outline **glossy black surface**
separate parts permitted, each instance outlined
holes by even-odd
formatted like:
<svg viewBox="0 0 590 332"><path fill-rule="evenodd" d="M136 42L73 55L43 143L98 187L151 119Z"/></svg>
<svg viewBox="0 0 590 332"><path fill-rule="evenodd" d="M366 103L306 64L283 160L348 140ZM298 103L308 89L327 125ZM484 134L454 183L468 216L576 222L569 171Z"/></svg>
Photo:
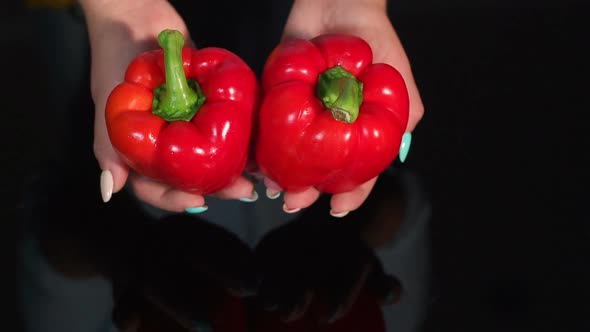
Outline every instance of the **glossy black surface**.
<svg viewBox="0 0 590 332"><path fill-rule="evenodd" d="M415 315L423 331L589 331L590 230L587 211L588 159L588 82L586 8L569 4L552 8L477 6L450 9L413 7L391 12L395 25L409 55L427 112L414 134L412 149L401 173L417 176L431 215L422 233L429 239L425 244L428 278L415 283L428 290L427 301L417 306L425 310L426 316ZM64 17L14 10L22 16L5 17L6 26L21 26L22 38L4 34L6 51L2 52L5 76L16 75L21 64L30 79L3 80L2 91L31 85L31 90L19 89L5 97L5 117L2 128L7 215L2 232L4 253L21 253L24 235L45 236L50 260L65 275L83 278L100 273L116 277L122 308L137 308L137 284L170 285L160 288L164 298L183 290L198 291L205 281L188 281L180 263L168 266L180 278L170 283L157 267L171 262L149 244L169 234L214 234L227 240L187 241L188 245L203 245L198 250L219 254L196 260L225 278L224 284L250 291L252 278L256 279L262 266L303 271L319 271L318 266L335 266L317 274L331 280L346 280L335 276L357 275L363 261L372 259L363 246L346 245L355 242L344 235L342 252L352 259L340 262L339 249L318 247L321 241L306 242L313 252L325 253L327 258L301 261L310 264L290 265L301 253L283 248L263 251L257 257L220 229L199 224L178 222L176 226L201 229L168 229L171 233L160 232L163 222L147 222L129 197L120 195L107 206L100 204L98 170L91 153L91 101L88 94L86 62L75 65L73 54L85 55L86 50L68 42L68 38L80 38L80 23ZM22 315L13 301L22 290L12 277L16 266L27 262L18 256L6 255L7 271L2 280L7 316L31 324L31 316ZM231 31L206 36L204 42L226 38L222 41L259 67L255 51L265 52L268 43L251 47L247 39L231 39ZM386 189L375 193L387 198L385 206L405 205L394 176L384 176ZM295 242L308 224L283 230L279 244ZM301 301L300 293L279 295L278 299L291 304ZM176 311L196 313L199 303L182 303ZM318 223L328 228L362 224L353 220L349 223ZM348 288L332 283L315 283L317 289ZM368 209L354 214L365 221L375 216ZM235 275L246 275L244 286L236 286ZM34 19L35 24L23 26L18 18ZM354 226L337 234L360 234ZM72 59L58 62L56 56L72 55ZM280 279L287 285L297 285L298 280ZM325 238L322 227L309 228ZM58 21L62 28L73 27L68 34L59 31ZM272 39L276 31L267 31L264 37ZM172 255L182 261L194 259ZM67 315L55 305L51 309ZM235 246L218 246L228 241ZM166 247L172 253L183 250ZM160 242L181 245L179 241ZM265 31L254 24L254 31ZM403 243L404 235L394 240Z"/></svg>

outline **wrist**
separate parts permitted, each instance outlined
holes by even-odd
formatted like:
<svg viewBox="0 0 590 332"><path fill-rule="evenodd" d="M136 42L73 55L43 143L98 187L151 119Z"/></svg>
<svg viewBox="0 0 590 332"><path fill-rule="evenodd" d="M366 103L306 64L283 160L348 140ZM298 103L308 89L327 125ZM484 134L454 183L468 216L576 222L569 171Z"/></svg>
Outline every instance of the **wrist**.
<svg viewBox="0 0 590 332"><path fill-rule="evenodd" d="M135 51L142 51L151 48L157 48L157 36L164 29L179 30L190 42L190 37L184 21L167 0L80 0L87 24L91 48L101 48L100 52L110 53L124 44L124 49L135 49Z"/></svg>
<svg viewBox="0 0 590 332"><path fill-rule="evenodd" d="M87 16L118 16L118 14L122 14L131 10L138 9L154 3L155 2L161 2L164 0L130 0L126 1L110 0L78 0L79 5Z"/></svg>
<svg viewBox="0 0 590 332"><path fill-rule="evenodd" d="M183 21L167 0L79 0L80 4L85 16L90 34L91 42L99 36L104 34L109 35L109 31L115 31L122 32L121 28L125 29L125 33L134 40L143 40L150 39L154 40L160 31L164 29L175 29L185 33L186 29Z"/></svg>
<svg viewBox="0 0 590 332"><path fill-rule="evenodd" d="M372 26L377 22L381 21L382 17L387 17L386 0L295 0L291 9L284 31L283 37L312 38L319 34L333 32L343 32L341 33L364 31L367 26Z"/></svg>

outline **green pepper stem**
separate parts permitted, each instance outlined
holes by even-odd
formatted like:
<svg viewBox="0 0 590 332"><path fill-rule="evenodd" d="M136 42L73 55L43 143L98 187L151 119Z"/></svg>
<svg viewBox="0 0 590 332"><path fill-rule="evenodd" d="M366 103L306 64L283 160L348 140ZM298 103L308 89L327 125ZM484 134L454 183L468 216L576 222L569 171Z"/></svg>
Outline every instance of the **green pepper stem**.
<svg viewBox="0 0 590 332"><path fill-rule="evenodd" d="M179 120L190 121L204 102L205 98L195 80L187 80L184 72L182 54L184 43L184 39L182 35L179 31L166 29L162 31L158 37L158 42L164 53L165 74L166 82L155 89L152 108L152 112L167 121L175 121Z"/></svg>
<svg viewBox="0 0 590 332"><path fill-rule="evenodd" d="M357 119L363 98L363 83L358 80L349 72L338 65L320 74L316 91L317 95L322 101L325 107L329 109L336 120L351 124Z"/></svg>

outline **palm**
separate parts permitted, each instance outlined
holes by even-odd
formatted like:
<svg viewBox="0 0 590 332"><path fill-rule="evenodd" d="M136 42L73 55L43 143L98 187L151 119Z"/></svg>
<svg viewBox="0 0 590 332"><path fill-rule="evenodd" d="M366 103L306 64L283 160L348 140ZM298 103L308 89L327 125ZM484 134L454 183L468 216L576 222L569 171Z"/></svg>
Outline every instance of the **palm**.
<svg viewBox="0 0 590 332"><path fill-rule="evenodd" d="M122 81L127 67L131 60L140 53L157 48L156 38L161 29L170 28L181 31L187 40L191 40L183 20L167 1L154 1L151 6L145 6L139 9L132 6L126 10L119 9L107 16L113 21L104 22L102 18L105 14L94 16L91 8L87 9L89 32L92 49L92 93L95 104L94 152L102 170L101 183L104 201L109 201L111 193L120 191L126 183L131 187L139 199L164 210L173 211L182 211L187 208L204 206L205 200L203 196L183 192L158 181L144 177L130 170L120 158L112 146L108 135L104 115L105 106L110 93L117 84ZM227 188L215 195L221 198L236 198L251 197L253 185L244 178L240 178ZM151 22L147 26L144 22Z"/></svg>
<svg viewBox="0 0 590 332"><path fill-rule="evenodd" d="M340 6L336 0L333 5L320 4L320 2L296 2L290 14L284 30L284 38L304 38L309 39L324 33L346 33L356 35L366 40L372 47L375 62L382 62L390 64L401 72L406 81L410 98L410 118L407 131L411 132L422 117L423 108L417 88L415 84L407 57L383 6L372 3L355 2ZM349 192L332 195L331 201L331 214L338 216L344 216L347 212L357 209L365 201L372 189L378 177L376 177ZM286 209L291 210L308 207L318 199L320 192L312 187L302 192L296 193L285 192L284 197ZM267 179L264 183L275 191L280 189L276 184Z"/></svg>

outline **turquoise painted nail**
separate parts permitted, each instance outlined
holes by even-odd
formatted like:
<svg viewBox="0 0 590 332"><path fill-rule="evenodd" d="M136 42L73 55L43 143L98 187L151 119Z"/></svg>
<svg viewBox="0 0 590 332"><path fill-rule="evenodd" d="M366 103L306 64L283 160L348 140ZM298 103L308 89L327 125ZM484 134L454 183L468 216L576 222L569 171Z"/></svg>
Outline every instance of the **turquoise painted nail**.
<svg viewBox="0 0 590 332"><path fill-rule="evenodd" d="M399 154L399 158L402 163L404 162L409 152L412 139L412 134L410 133L405 133L402 137L402 141L400 147Z"/></svg>
<svg viewBox="0 0 590 332"><path fill-rule="evenodd" d="M195 207L187 208L184 210L188 213L192 214L196 214L204 212L209 208L206 206L202 206L200 207Z"/></svg>
<svg viewBox="0 0 590 332"><path fill-rule="evenodd" d="M398 294L392 290L390 290L387 295L385 300L385 304L394 304L398 299Z"/></svg>
<svg viewBox="0 0 590 332"><path fill-rule="evenodd" d="M242 198L238 199L243 202L255 202L259 197L257 192L255 191L254 190L251 196L251 197Z"/></svg>

